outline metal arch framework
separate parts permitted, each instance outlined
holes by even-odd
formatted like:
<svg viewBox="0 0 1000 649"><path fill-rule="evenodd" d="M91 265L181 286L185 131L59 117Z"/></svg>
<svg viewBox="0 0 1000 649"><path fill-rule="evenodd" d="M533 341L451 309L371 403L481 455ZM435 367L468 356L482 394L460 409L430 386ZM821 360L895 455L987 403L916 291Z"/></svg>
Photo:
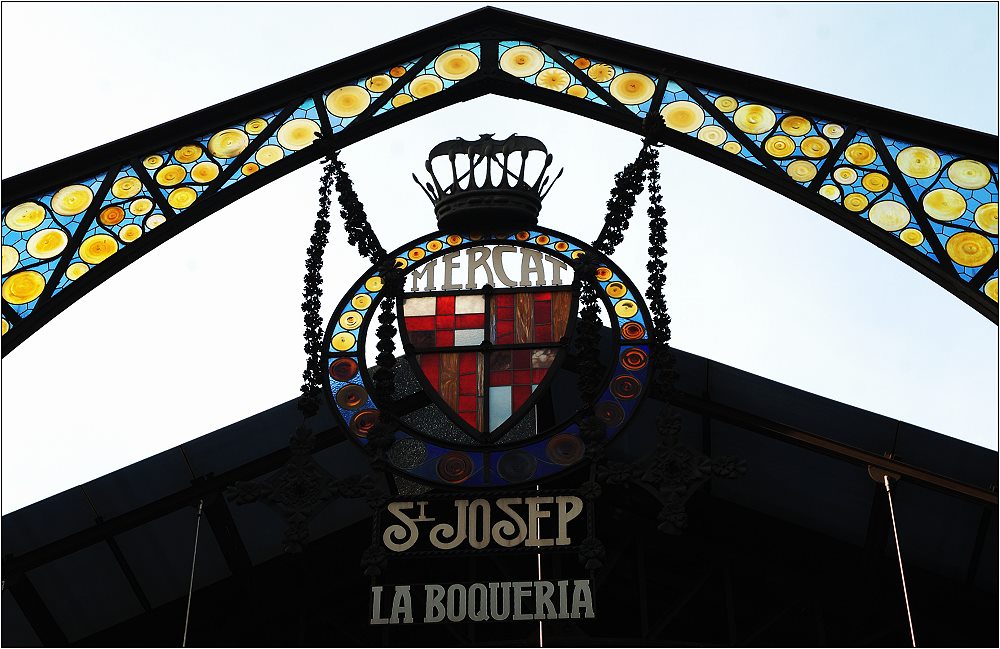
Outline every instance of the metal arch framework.
<svg viewBox="0 0 1000 649"><path fill-rule="evenodd" d="M3 355L10 352L48 321L113 274L183 230L250 192L337 149L446 106L490 94L529 100L643 135L662 112L670 129L656 129L658 140L761 184L825 216L908 264L996 323L997 243L997 137L774 81L493 8L484 8L284 81L63 160L4 180ZM312 133L318 125L324 145L312 145ZM445 60L443 52L466 50Z"/></svg>

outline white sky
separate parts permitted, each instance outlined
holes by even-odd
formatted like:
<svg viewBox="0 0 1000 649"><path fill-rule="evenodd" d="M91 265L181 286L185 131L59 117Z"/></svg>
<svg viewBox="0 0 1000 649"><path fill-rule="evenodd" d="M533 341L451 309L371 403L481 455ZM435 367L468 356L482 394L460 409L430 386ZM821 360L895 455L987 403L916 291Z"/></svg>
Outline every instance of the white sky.
<svg viewBox="0 0 1000 649"><path fill-rule="evenodd" d="M244 198L161 246L87 295L2 361L2 512L6 513L288 400L296 395L303 363L300 309L303 259L315 214L319 167L312 164ZM997 449L998 328L937 285L848 231L779 195L696 158L668 148L663 154L664 195L669 221L669 298L675 346L787 384L988 447ZM404 5L246 4L41 5L4 3L2 7L2 176L9 177L328 63L473 9L475 4ZM512 10L678 54L987 132L997 132L996 4L764 4L602 5L506 4ZM432 208L408 175L420 169L430 147L446 138L517 132L542 138L566 171L541 211L543 224L590 241L599 229L613 174L636 155L638 137L579 117L516 100L483 98L431 114L352 146L343 154L377 232L388 249L435 229ZM328 250L324 318L365 267L341 236L334 236ZM645 285L645 204L640 202L637 220L615 259L640 286Z"/></svg>

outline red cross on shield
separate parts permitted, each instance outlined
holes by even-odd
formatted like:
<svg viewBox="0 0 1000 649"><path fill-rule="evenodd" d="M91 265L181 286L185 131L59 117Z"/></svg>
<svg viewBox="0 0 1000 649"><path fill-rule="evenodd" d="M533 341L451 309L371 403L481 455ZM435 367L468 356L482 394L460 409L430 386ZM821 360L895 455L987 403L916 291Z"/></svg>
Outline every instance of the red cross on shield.
<svg viewBox="0 0 1000 649"><path fill-rule="evenodd" d="M538 388L561 359L573 302L570 288L545 288L541 290L532 288L475 292L406 294L402 300L401 328L426 387L430 387L449 416L477 439L495 439L523 417L539 397Z"/></svg>

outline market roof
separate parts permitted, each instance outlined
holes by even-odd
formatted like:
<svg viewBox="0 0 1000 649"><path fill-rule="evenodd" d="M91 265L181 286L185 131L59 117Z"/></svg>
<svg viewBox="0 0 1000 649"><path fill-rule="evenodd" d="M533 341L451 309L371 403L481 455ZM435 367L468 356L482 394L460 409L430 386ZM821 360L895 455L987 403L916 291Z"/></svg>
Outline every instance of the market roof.
<svg viewBox="0 0 1000 649"><path fill-rule="evenodd" d="M714 456L733 455L746 461L749 470L738 480L711 479L711 498L817 534L836 543L884 556L893 551L883 487L869 475L869 466L902 476L895 486L896 516L905 545L907 565L994 600L997 592L997 453L948 437L792 388L698 356L677 351L679 376L677 402L683 418L683 443ZM201 529L195 591L228 582L281 558L284 522L263 504L235 506L221 495L234 480L249 480L272 473L288 459L288 437L301 420L293 400L3 517L3 642L4 646L109 641L95 634L162 612L186 596L197 505L204 498L206 523ZM320 432L316 461L336 477L371 471L366 455L342 436L329 414L321 410L313 427ZM310 524L311 543L320 544L372 515L365 501L337 499ZM652 448L656 398L647 400L634 424L610 449L618 457L638 457ZM363 548L347 544L337 551L359 556ZM572 362L562 372L572 387ZM424 405L417 399L408 402L416 410Z"/></svg>

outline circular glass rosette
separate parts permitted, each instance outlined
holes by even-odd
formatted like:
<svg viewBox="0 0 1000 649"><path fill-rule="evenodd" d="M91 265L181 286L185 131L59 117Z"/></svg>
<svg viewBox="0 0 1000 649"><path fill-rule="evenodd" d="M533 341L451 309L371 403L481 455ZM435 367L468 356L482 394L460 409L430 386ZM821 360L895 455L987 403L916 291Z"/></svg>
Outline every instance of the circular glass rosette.
<svg viewBox="0 0 1000 649"><path fill-rule="evenodd" d="M650 314L638 290L614 263L588 245L569 236L537 226L529 231L495 234L435 233L410 242L389 254L406 274L441 256L474 246L511 245L537 250L568 263L584 254L594 255L598 261L596 280L611 324L616 346L616 357L604 379L604 387L595 403L595 414L605 422L608 442L627 426L646 392L651 364L648 336ZM391 470L407 478L425 484L484 488L538 482L573 468L584 459L584 446L576 415L528 438L502 444L453 442L401 422L387 455ZM367 368L373 366L377 350L365 348L369 327L377 327L378 304L387 291L377 269L373 268L355 283L334 311L324 338L325 393L327 402L352 441L363 446L378 420L380 405L373 400L374 386Z"/></svg>

